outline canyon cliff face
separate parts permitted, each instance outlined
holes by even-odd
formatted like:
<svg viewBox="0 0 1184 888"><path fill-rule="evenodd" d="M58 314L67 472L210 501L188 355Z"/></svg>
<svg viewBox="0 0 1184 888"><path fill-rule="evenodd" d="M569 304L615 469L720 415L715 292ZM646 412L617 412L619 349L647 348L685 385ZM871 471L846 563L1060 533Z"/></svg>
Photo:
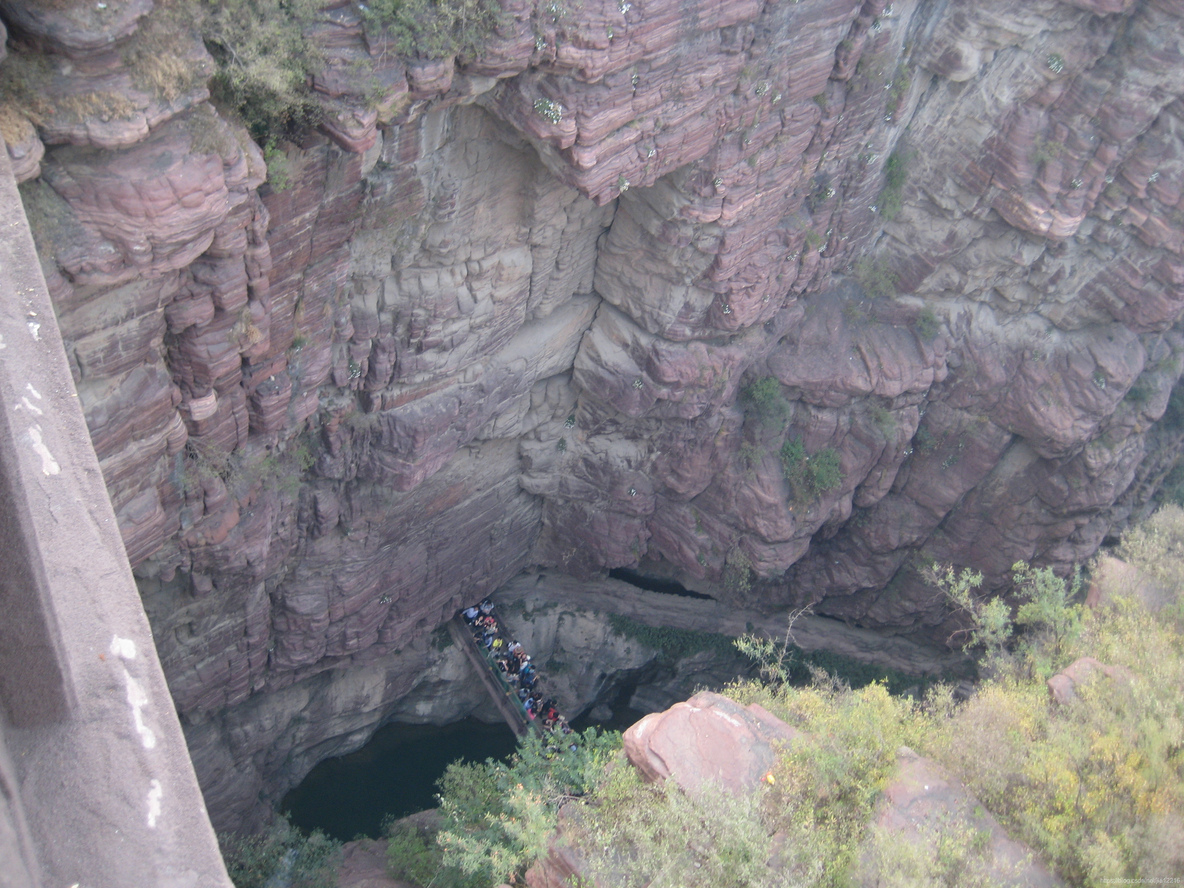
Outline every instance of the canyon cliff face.
<svg viewBox="0 0 1184 888"><path fill-rule="evenodd" d="M636 0L505 4L506 17L479 57L407 62L366 31L351 4L330 1L306 34L324 59L313 85L326 121L267 165L241 123L208 101L213 64L193 23L167 3L0 2L9 37L0 121L38 244L96 450L215 825L251 825L319 758L357 747L411 691L440 621L534 565L585 578L622 565L674 575L730 604L773 611L799 605L866 627L946 638L947 612L917 573L930 560L978 567L999 590L1017 558L1068 569L1148 502L1180 451L1184 416L1168 409L1184 346L1175 326L1184 308L1184 3L1180 0L872 1ZM836 486L787 482L779 450L797 438L805 454L838 459ZM771 418L741 392L766 377L777 381Z"/></svg>

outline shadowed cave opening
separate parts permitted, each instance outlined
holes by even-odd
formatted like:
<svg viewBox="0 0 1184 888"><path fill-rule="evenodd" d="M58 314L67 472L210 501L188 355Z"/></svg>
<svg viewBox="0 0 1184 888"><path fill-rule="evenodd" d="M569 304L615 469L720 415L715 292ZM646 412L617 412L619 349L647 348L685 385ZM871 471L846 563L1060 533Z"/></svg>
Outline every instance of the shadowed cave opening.
<svg viewBox="0 0 1184 888"><path fill-rule="evenodd" d="M609 571L609 577L627 583L643 590L695 599L708 600L715 600L712 596L694 591L687 588L673 579L650 576L628 568L614 568Z"/></svg>
<svg viewBox="0 0 1184 888"><path fill-rule="evenodd" d="M294 824L307 831L318 829L343 842L362 836L380 837L384 820L398 818L435 806L435 783L454 760L483 761L487 758L504 759L516 749L516 737L505 723L490 724L471 718L441 726L392 723L380 728L365 746L353 753L320 762L284 799L280 809Z"/></svg>

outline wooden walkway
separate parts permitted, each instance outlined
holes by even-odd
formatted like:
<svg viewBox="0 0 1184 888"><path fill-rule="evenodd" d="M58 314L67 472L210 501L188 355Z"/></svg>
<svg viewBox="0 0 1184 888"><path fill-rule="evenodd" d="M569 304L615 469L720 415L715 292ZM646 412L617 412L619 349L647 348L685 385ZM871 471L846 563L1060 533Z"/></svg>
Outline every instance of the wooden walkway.
<svg viewBox="0 0 1184 888"><path fill-rule="evenodd" d="M471 630L459 614L446 624L453 640L473 666L475 671L500 713L518 737L523 737L533 729L538 730L537 721L528 718L515 691L497 667L492 656L477 644Z"/></svg>

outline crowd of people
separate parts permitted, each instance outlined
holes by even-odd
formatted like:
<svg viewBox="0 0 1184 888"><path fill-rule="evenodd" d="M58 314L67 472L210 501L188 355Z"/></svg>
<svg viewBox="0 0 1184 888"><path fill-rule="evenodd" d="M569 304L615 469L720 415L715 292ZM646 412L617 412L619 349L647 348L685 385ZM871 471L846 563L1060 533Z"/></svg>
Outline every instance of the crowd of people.
<svg viewBox="0 0 1184 888"><path fill-rule="evenodd" d="M572 730L564 716L560 714L554 700L546 697L540 685L540 678L530 656L517 640L510 640L495 612L493 602L486 597L479 604L463 609L460 614L471 629L475 643L486 651L512 693L516 694L527 720L561 736L571 734Z"/></svg>

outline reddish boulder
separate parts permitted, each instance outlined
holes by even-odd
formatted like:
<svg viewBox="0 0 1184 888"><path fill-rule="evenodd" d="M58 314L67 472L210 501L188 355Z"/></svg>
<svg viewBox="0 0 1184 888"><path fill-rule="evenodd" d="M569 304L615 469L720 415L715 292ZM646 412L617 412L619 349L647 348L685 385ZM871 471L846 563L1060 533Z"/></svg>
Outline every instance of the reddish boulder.
<svg viewBox="0 0 1184 888"><path fill-rule="evenodd" d="M664 712L647 715L624 733L624 747L627 758L648 781L672 777L685 789L716 783L735 793L754 788L774 764L777 744L789 744L800 736L799 732L773 716L756 703L746 707L716 693L702 692L683 703L679 703Z"/></svg>
<svg viewBox="0 0 1184 888"><path fill-rule="evenodd" d="M898 772L885 789L878 805L873 824L900 839L917 845L936 841L940 834L952 828L964 827L976 834L990 835L984 854L989 854L989 884L1043 888L1063 884L1050 871L1037 861L1030 848L1009 838L997 821L961 783L949 777L937 763L919 755L907 747L898 750ZM876 865L866 856L858 884L869 885L881 884Z"/></svg>
<svg viewBox="0 0 1184 888"><path fill-rule="evenodd" d="M1076 687L1089 679L1095 674L1099 672L1108 679L1115 680L1130 681L1131 673L1123 667L1106 665L1094 658L1086 656L1079 658L1049 679L1047 683L1051 700L1060 705L1066 705L1076 697Z"/></svg>

